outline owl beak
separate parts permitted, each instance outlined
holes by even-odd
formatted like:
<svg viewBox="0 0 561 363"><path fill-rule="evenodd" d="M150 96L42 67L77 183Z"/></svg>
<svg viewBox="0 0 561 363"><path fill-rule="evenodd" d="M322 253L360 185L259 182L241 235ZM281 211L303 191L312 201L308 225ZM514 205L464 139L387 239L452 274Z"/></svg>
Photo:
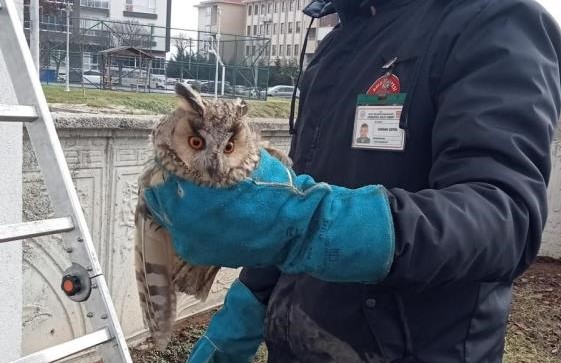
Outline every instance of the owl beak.
<svg viewBox="0 0 561 363"><path fill-rule="evenodd" d="M217 157L215 157L211 159L207 169L207 171L210 177L213 178L217 176L222 173L223 165L222 161Z"/></svg>

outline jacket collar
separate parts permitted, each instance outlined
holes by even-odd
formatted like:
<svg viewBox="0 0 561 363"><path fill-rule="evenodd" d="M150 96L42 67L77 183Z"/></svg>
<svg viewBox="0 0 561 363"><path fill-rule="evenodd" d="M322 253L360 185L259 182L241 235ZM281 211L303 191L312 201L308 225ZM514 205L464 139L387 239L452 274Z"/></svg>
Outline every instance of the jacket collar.
<svg viewBox="0 0 561 363"><path fill-rule="evenodd" d="M313 18L320 18L335 13L337 13L342 23L344 23L358 16L371 16L371 6L375 6L376 8L387 7L402 6L414 0L312 0L302 11L307 15Z"/></svg>

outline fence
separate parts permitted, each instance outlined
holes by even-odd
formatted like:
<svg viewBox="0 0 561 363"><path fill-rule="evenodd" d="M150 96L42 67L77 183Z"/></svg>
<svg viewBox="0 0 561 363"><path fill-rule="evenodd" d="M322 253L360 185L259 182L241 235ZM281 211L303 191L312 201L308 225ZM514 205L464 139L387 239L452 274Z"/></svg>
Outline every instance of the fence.
<svg viewBox="0 0 561 363"><path fill-rule="evenodd" d="M215 93L215 79L219 80L217 87L220 94L224 90L224 96L242 96L248 98L265 98L269 80L269 39L241 35L221 34L219 38L215 33L145 25L134 22L123 22L107 21L85 18L73 18L69 29L70 33L69 75L66 75L66 24L51 18L51 23L42 25L41 40L41 80L48 84L65 83L68 76L71 86L81 86L91 88L104 88L150 92L172 92L175 82L186 82L203 93ZM105 56L107 50L128 47L140 50L150 56L127 56L119 54L109 57ZM221 64L217 67L215 50L219 53Z"/></svg>

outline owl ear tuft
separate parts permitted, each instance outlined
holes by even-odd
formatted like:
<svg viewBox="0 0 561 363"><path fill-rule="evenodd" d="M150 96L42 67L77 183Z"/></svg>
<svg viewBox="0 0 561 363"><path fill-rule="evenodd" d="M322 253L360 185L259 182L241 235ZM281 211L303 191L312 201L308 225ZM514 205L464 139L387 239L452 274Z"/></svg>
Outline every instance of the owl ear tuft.
<svg viewBox="0 0 561 363"><path fill-rule="evenodd" d="M241 116L245 116L247 114L248 110L248 106L246 102L242 99L240 98L236 98L236 99L234 102L236 109L239 113Z"/></svg>
<svg viewBox="0 0 561 363"><path fill-rule="evenodd" d="M180 83L176 83L175 88L175 92L180 98L179 107L186 111L194 112L202 116L204 115L205 107L202 99L199 93L194 90L190 85L185 85Z"/></svg>

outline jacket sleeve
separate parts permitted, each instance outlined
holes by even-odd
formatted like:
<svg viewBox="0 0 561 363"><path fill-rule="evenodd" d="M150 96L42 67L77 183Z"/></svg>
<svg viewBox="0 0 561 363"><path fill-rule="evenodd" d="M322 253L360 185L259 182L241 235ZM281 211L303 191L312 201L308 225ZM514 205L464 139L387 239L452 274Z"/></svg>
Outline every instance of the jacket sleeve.
<svg viewBox="0 0 561 363"><path fill-rule="evenodd" d="M449 52L434 95L437 113L432 133L432 165L429 177L429 189L413 193L397 188L388 191L396 233L396 251L393 266L383 285L424 288L453 281L509 281L524 271L537 255L547 214L547 183L550 172L550 147L560 110L560 94L559 57L561 42L557 25L541 7L528 1L491 1L462 32Z"/></svg>
<svg viewBox="0 0 561 363"><path fill-rule="evenodd" d="M262 304L267 305L278 280L280 277L281 273L279 269L275 267L255 268L246 268L248 267L242 269L239 278L242 283L247 287Z"/></svg>

